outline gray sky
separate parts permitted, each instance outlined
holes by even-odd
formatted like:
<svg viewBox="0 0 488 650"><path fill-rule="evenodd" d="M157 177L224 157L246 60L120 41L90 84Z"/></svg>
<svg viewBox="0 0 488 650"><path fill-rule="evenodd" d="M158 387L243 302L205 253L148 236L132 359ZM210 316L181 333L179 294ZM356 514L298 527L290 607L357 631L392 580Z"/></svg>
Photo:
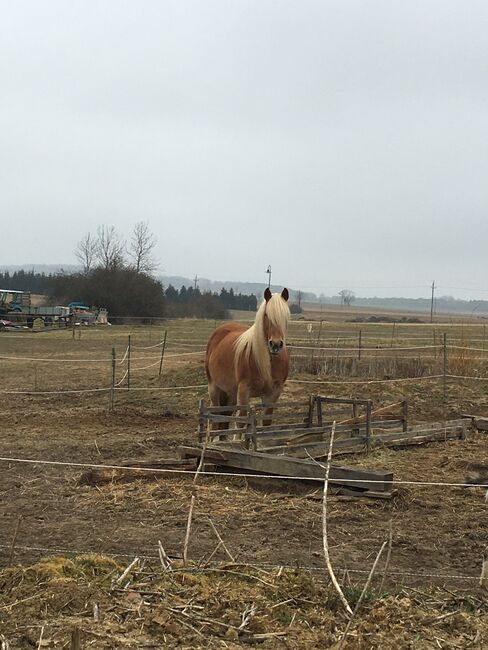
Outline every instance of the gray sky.
<svg viewBox="0 0 488 650"><path fill-rule="evenodd" d="M147 220L158 239L157 255L166 274L265 282L268 263L272 265L274 283L331 294L344 287L362 295L429 295L429 285L435 278L440 293L473 298L488 296L488 5L487 1L415 0L288 1L280 0L38 1L0 0L0 166L1 264L73 263L77 240L103 223L128 236L135 221Z"/></svg>

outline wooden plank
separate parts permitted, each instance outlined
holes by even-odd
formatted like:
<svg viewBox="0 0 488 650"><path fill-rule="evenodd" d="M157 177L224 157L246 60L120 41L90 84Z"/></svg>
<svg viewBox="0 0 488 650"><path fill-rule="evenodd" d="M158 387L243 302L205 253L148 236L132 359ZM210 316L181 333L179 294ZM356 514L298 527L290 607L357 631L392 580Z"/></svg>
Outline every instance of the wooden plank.
<svg viewBox="0 0 488 650"><path fill-rule="evenodd" d="M380 434L374 434L371 440L371 448L391 447L424 444L428 442L443 440L460 439L463 435L462 426L456 429L419 432L400 432ZM270 446L260 449L264 452L276 455L285 454L292 457L303 458L313 457L318 459L327 455L329 447L329 439L297 445L288 445ZM334 440L334 453L356 453L364 451L366 447L366 436L360 436L338 439Z"/></svg>
<svg viewBox="0 0 488 650"><path fill-rule="evenodd" d="M342 398L332 398L318 395L316 399L321 402L324 403L348 404L350 405L357 404L361 405L366 406L369 400Z"/></svg>
<svg viewBox="0 0 488 650"><path fill-rule="evenodd" d="M205 460L215 461L215 452L224 460L219 460L218 464L230 468L244 469L254 473L272 474L280 476L301 477L323 481L325 468L315 462L282 456L278 457L262 452L207 448L205 452ZM393 473L385 470L365 470L360 468L344 467L333 464L330 469L330 480L332 484L346 485L353 487L377 491L391 491L393 477ZM188 447L184 446L177 449L182 457L200 457L202 451L200 447Z"/></svg>
<svg viewBox="0 0 488 650"><path fill-rule="evenodd" d="M460 418L458 419L449 420L445 421L429 422L418 423L414 425L408 427L408 431L415 431L433 429L449 428L451 427L462 426L466 419Z"/></svg>
<svg viewBox="0 0 488 650"><path fill-rule="evenodd" d="M484 418L479 418L479 417L474 419L474 424L478 431L488 431L488 419Z"/></svg>
<svg viewBox="0 0 488 650"><path fill-rule="evenodd" d="M376 409L371 412L371 417L383 414L387 414L392 410L403 406L403 401L399 401L380 408ZM367 418L367 414L364 415L347 419L337 423L338 424L356 424L362 422L366 422Z"/></svg>

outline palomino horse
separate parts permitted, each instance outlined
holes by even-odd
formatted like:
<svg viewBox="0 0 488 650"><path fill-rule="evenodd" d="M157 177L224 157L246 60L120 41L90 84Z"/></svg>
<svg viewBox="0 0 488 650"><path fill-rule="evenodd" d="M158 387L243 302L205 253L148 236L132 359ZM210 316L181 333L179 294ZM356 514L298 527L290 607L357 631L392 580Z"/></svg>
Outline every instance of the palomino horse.
<svg viewBox="0 0 488 650"><path fill-rule="evenodd" d="M289 357L285 342L286 327L291 314L287 303L289 295L286 287L281 294L272 294L268 287L264 293L264 300L257 311L254 324L248 328L242 324L228 323L217 328L211 336L207 344L205 365L208 382L209 397L213 406L229 406L228 416L233 414L236 405L248 405L251 397L261 397L264 404L273 403L279 398L288 375ZM265 414L271 415L273 408L267 408Z"/></svg>

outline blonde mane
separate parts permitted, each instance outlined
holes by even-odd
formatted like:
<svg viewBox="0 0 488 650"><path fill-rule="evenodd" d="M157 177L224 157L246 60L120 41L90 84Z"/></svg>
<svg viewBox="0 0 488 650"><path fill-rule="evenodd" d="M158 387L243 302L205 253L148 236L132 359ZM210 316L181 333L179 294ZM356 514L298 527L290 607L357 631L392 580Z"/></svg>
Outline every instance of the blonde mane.
<svg viewBox="0 0 488 650"><path fill-rule="evenodd" d="M254 324L248 329L240 335L235 344L235 358L236 364L244 353L248 363L251 355L252 354L258 368L260 375L269 387L272 383L270 353L269 354L268 343L264 336L264 317L266 315L272 324L280 328L285 336L288 322L290 318L290 311L287 302L277 293L272 295L267 302L264 300L257 311Z"/></svg>

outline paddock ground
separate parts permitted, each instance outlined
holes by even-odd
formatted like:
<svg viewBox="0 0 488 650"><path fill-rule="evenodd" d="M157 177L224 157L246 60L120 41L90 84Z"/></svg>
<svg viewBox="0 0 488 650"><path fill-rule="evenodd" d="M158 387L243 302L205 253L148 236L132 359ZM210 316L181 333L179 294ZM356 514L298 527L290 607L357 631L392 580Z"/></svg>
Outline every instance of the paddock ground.
<svg viewBox="0 0 488 650"><path fill-rule="evenodd" d="M322 578L322 527L320 491L293 484L230 478L203 478L195 488L190 477L170 475L160 479L90 487L77 485L83 468L1 461L1 493L0 562L8 566L14 532L19 523L11 568L1 571L0 630L15 648L34 647L44 624L44 647L63 647L74 624L86 631L86 648L160 647L163 633L168 647L249 647L242 634L236 632L245 603L256 602L258 611L249 624L254 633L286 632L286 637L263 637L261 647L326 647L338 640L346 622ZM182 388L205 384L202 350L215 322L189 320L150 326L124 326L81 329L81 339L69 331L0 334L0 365L2 391L33 390L52 394L1 394L0 457L73 463L116 464L174 457L177 445L195 442L197 400L205 395L205 388ZM380 570L346 648L483 648L488 643L485 600L475 578L480 574L483 549L488 543L487 507L481 490L434 486L398 485L398 495L389 502L329 496L328 527L332 563L354 600L380 547L392 528L392 554L383 591L389 596L377 597ZM300 400L317 391L332 396L372 398L376 406L407 397L413 422L456 417L463 411L488 417L488 381L448 381L445 405L440 380L352 384L365 378L340 377L341 384L316 385L288 383L284 398ZM487 433L469 433L468 439L346 457L346 464L391 469L396 480L446 483L463 481L468 462L488 462ZM221 574L181 574L169 587L158 568L158 540L178 565L182 552L192 491L197 495L188 555L195 564L212 554L217 544L209 516L238 564L255 566ZM144 571L137 577L161 597L148 596L138 609L107 587L114 561L120 571L135 557L146 557ZM112 345L116 347L117 382L122 379L127 365L123 357L131 334L131 389L116 391L114 411L109 411L109 392L62 394L55 391L110 387ZM202 623L199 618L169 617L176 593L191 600L218 624ZM471 346L482 347L483 326L435 325ZM397 326L393 346L433 337L433 328L427 325ZM322 325L321 340L353 340L359 325L330 323ZM382 343L392 337L392 325L362 326L363 334ZM292 323L290 339L307 344L307 322ZM95 629L90 602L99 598L105 616ZM169 332L161 377L159 373L160 343L164 328ZM96 554L88 568L79 569L79 554ZM45 562L52 555L70 559L59 569ZM328 379L301 371L290 378L313 381ZM229 561L221 548L212 561ZM280 572L279 565L307 568ZM278 606L277 594L289 603Z"/></svg>

